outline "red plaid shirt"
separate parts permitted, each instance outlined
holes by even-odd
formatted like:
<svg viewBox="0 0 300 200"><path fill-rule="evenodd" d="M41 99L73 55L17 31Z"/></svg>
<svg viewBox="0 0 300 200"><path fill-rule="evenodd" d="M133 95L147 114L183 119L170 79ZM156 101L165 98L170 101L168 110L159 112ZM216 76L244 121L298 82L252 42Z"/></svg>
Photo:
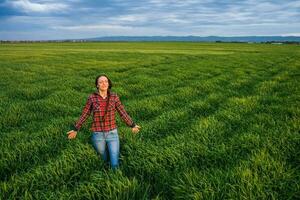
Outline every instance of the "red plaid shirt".
<svg viewBox="0 0 300 200"><path fill-rule="evenodd" d="M122 119L128 126L133 127L135 126L135 124L127 113L117 94L112 92L110 92L109 104L107 108L107 112L105 116L103 122L102 120L105 113L105 110L107 102L107 96L104 100L98 93L95 92L90 95L82 112L81 116L74 126L75 130L78 131L89 116L90 116L91 112L93 112L93 121L91 129L93 132L108 131L117 128L116 122L115 119L115 111L117 110L119 114Z"/></svg>

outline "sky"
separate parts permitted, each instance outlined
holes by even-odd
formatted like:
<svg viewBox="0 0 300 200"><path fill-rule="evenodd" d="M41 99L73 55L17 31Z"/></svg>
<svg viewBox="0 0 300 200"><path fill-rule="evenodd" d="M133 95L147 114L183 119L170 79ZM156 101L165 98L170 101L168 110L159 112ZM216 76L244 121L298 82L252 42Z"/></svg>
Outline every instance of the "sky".
<svg viewBox="0 0 300 200"><path fill-rule="evenodd" d="M230 0L226 1L214 0L99 0L9 0L0 0L0 40L44 40L67 39L78 39L111 36L226 36L300 36L300 0Z"/></svg>

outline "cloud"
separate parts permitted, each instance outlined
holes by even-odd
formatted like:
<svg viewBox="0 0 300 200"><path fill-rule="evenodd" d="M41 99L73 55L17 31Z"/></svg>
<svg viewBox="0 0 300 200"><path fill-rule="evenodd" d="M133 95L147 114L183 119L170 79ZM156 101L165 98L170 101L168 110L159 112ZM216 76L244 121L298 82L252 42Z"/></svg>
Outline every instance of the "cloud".
<svg viewBox="0 0 300 200"><path fill-rule="evenodd" d="M26 13L36 12L37 13L49 13L53 12L64 11L67 9L68 9L68 5L61 3L53 3L49 2L37 3L32 2L28 0L14 0L12 1L6 1L6 3L7 5L12 7L13 8Z"/></svg>
<svg viewBox="0 0 300 200"><path fill-rule="evenodd" d="M291 0L287 0L283 3L279 0L230 0L221 2L216 0L138 0L103 0L99 1L89 0L67 0L63 1L53 0L12 0L0 5L0 39L4 38L4 32L8 35L7 30L11 35L8 37L21 37L21 27L25 27L28 32L32 31L33 38L38 35L47 36L51 38L56 36L70 38L70 37L81 38L115 35L198 35L202 36L215 35L281 35L293 33L296 34L300 32L300 28L299 24L300 18L300 1Z"/></svg>
<svg viewBox="0 0 300 200"><path fill-rule="evenodd" d="M295 36L300 37L300 32L298 32L294 33L296 32L292 33L291 32L289 33L282 34L282 36Z"/></svg>
<svg viewBox="0 0 300 200"><path fill-rule="evenodd" d="M109 30L114 29L119 30L124 29L128 29L132 27L126 26L117 25L109 24L90 24L92 25L87 25L69 26L56 26L52 27L53 29L66 30L74 31L83 30L85 31L90 30L101 30L105 29Z"/></svg>

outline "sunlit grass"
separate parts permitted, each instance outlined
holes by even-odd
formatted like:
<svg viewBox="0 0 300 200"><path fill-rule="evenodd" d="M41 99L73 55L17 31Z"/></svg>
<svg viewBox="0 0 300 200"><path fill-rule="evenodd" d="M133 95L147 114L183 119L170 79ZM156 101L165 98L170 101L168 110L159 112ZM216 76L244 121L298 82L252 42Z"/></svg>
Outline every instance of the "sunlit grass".
<svg viewBox="0 0 300 200"><path fill-rule="evenodd" d="M60 43L0 44L0 100L0 159L0 199L177 199L300 199L300 133L299 81L300 69L300 47L291 45L191 43L181 42L122 42L102 43ZM110 170L95 153L90 142L90 118L81 130L76 140L68 140L66 136L70 124L77 120L89 94L94 91L94 78L100 73L106 73L114 83L113 91L117 92L130 115L143 128L138 135L133 135L128 127L118 118L121 147L121 165L117 171Z"/></svg>

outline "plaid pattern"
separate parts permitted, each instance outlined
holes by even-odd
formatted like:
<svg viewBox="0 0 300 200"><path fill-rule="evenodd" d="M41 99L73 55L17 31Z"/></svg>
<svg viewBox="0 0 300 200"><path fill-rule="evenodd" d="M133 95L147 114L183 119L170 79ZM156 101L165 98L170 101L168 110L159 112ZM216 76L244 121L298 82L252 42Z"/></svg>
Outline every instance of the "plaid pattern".
<svg viewBox="0 0 300 200"><path fill-rule="evenodd" d="M104 120L102 120L105 113L105 110L107 102L107 96L104 100L99 94L100 93L95 92L90 95L87 100L86 104L83 109L81 116L77 122L76 121L74 129L77 131L81 128L82 125L90 115L92 111L93 113L93 121L92 126L90 130L94 132L107 131L113 130L113 129L117 128L116 122L115 119L115 111L117 110L121 118L128 126L133 127L135 126L135 124L127 113L117 94L110 91L110 95L109 104L107 108L107 112L104 118Z"/></svg>

